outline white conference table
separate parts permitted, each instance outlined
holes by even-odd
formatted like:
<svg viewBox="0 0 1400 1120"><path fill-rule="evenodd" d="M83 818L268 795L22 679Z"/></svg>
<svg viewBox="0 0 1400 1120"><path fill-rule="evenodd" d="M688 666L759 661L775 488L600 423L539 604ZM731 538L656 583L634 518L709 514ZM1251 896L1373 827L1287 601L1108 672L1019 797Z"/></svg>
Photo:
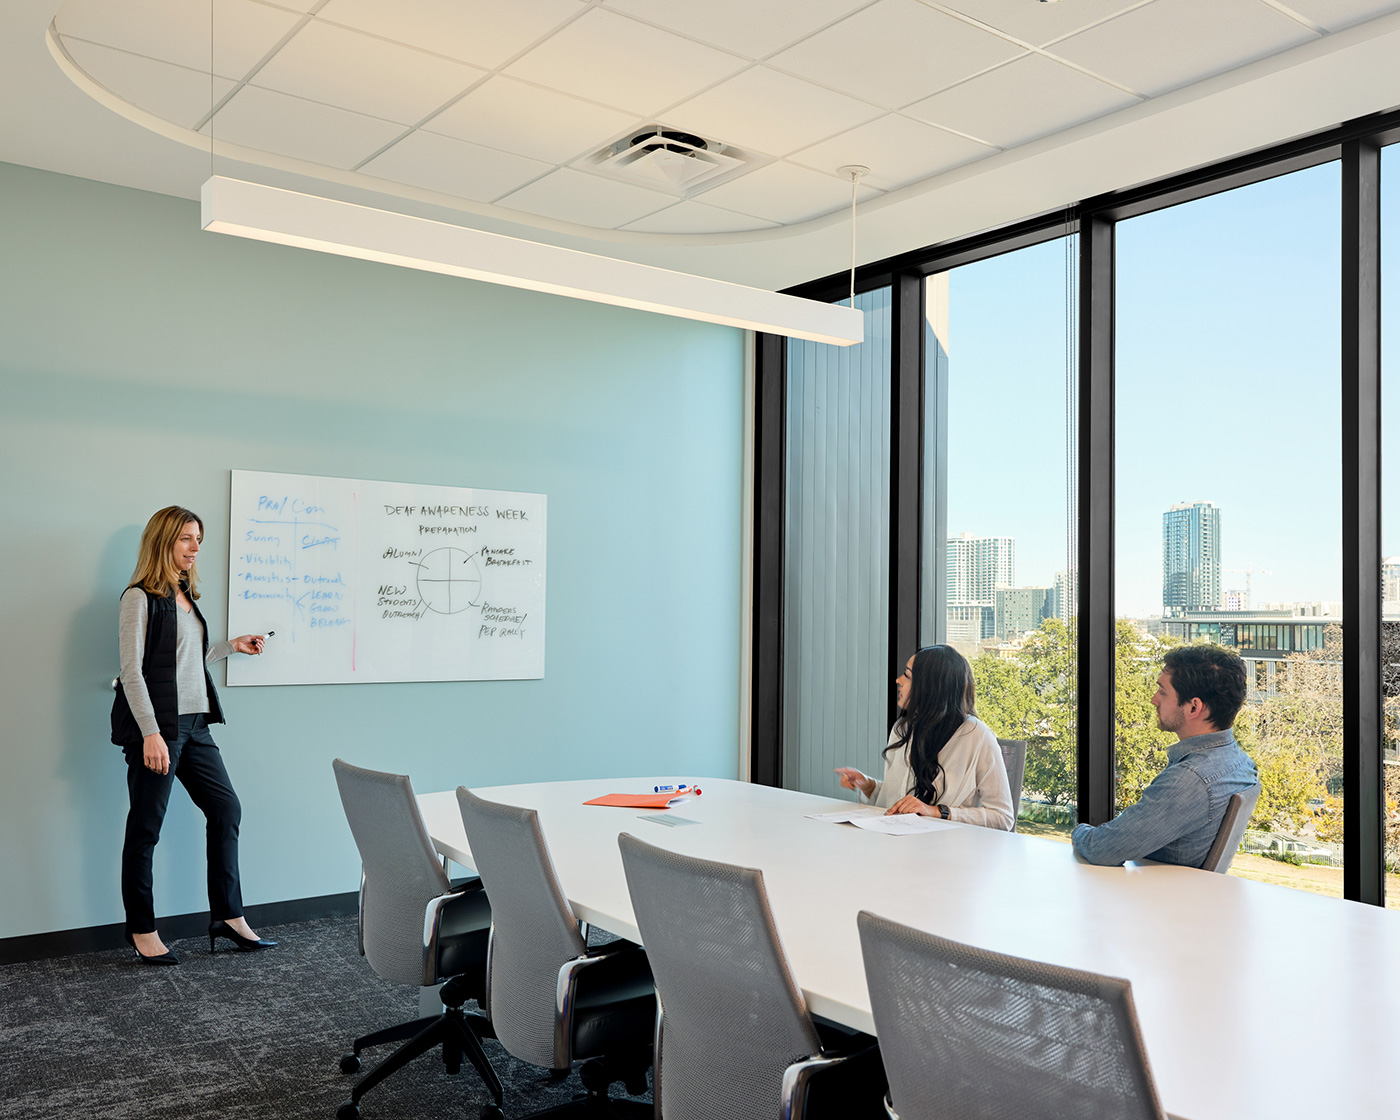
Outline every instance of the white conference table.
<svg viewBox="0 0 1400 1120"><path fill-rule="evenodd" d="M1130 979L1158 1091L1168 1112L1195 1120L1400 1117L1393 1024L1400 1013L1400 913L1168 864L1089 867L1064 843L950 823L924 835L890 836L804 818L850 803L730 780L697 778L705 793L666 812L700 823L670 828L644 819L651 811L582 805L601 793L650 791L654 780L631 778L475 788L487 800L536 808L566 895L579 918L639 941L615 837L625 831L676 852L762 869L773 911L791 966L814 1014L874 1033L855 917L861 909L982 948ZM465 867L474 867L453 790L418 798L438 852Z"/></svg>

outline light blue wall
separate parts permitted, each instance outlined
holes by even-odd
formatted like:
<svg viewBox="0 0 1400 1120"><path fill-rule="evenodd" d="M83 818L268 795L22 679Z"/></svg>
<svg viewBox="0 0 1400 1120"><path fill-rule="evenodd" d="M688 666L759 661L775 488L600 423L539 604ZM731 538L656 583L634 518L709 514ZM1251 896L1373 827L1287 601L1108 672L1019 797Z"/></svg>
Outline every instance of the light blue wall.
<svg viewBox="0 0 1400 1120"><path fill-rule="evenodd" d="M547 676L538 681L224 689L229 726L216 732L244 806L242 860L247 904L354 890L359 868L331 776L332 757L411 774L419 791L546 778L667 773L735 777L737 760L743 339L741 332L202 233L192 203L0 163L0 714L0 937L121 921L118 869L126 800L121 752L108 743L117 597L130 575L140 528L153 510L178 501L206 517L201 600L216 636L224 633L229 469L240 468L544 492L549 496ZM158 914L205 910L202 819L177 789L156 858Z"/></svg>

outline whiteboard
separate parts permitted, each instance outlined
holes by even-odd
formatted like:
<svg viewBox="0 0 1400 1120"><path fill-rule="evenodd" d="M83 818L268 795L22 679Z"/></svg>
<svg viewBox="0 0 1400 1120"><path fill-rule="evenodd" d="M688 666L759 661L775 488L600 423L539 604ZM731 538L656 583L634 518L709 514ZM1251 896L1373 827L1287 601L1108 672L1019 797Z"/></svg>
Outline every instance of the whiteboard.
<svg viewBox="0 0 1400 1120"><path fill-rule="evenodd" d="M260 656L231 655L226 669L229 685L524 679L544 677L546 496L539 494L234 470L231 476L228 635L273 633Z"/></svg>

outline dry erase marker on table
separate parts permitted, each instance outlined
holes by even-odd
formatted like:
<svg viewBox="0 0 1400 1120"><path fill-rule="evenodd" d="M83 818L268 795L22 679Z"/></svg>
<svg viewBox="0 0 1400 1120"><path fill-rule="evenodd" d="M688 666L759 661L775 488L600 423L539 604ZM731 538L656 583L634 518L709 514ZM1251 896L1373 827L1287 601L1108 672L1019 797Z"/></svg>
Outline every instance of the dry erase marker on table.
<svg viewBox="0 0 1400 1120"><path fill-rule="evenodd" d="M692 787L685 783L658 785L654 786L654 793L678 793L690 790Z"/></svg>

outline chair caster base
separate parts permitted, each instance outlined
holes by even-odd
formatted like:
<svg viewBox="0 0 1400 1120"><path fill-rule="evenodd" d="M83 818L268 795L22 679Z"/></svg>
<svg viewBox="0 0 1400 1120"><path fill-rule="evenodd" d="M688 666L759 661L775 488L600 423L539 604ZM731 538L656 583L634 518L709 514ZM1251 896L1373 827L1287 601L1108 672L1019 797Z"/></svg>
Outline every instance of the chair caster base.
<svg viewBox="0 0 1400 1120"><path fill-rule="evenodd" d="M504 1120L504 1110L499 1106L494 1104L490 1104L483 1107L480 1114L480 1120Z"/></svg>
<svg viewBox="0 0 1400 1120"><path fill-rule="evenodd" d="M352 1074L360 1070L361 1062L358 1054L350 1053L343 1056L339 1061L339 1068L342 1074Z"/></svg>
<svg viewBox="0 0 1400 1120"><path fill-rule="evenodd" d="M350 1101L343 1104L337 1109L336 1116L336 1120L359 1120L361 1114L358 1106L354 1101Z"/></svg>

